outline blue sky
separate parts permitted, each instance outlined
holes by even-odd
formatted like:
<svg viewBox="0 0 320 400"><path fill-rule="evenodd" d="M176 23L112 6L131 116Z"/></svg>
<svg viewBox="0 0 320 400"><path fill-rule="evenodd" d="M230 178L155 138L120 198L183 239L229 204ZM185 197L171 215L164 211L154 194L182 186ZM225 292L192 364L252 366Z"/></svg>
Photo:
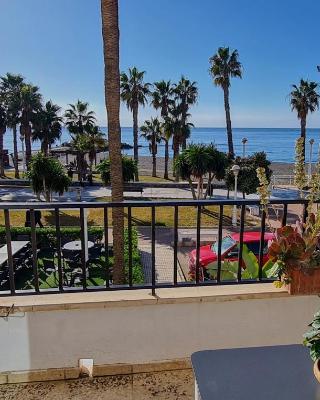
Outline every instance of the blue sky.
<svg viewBox="0 0 320 400"><path fill-rule="evenodd" d="M208 59L220 45L238 49L244 68L243 80L233 80L231 90L231 107L233 126L238 127L297 127L299 122L290 110L288 96L291 84L299 81L301 77L320 81L320 74L315 70L320 61L319 17L320 13L320 2L316 0L265 0L119 0L120 9L121 53L121 71L132 65L147 71L146 78L148 82L163 79L178 80L182 73L198 83L200 95L198 103L192 110L192 120L196 126L225 126L222 91L212 85L208 72ZM103 65L99 0L0 0L0 74L10 71L23 74L28 80L40 87L45 99L51 99L63 107L79 98L88 101L97 114L100 124L105 125L103 81ZM131 126L131 115L123 105L121 112L122 126ZM309 127L320 127L320 111L309 118ZM148 107L140 112L140 122L157 113Z"/></svg>

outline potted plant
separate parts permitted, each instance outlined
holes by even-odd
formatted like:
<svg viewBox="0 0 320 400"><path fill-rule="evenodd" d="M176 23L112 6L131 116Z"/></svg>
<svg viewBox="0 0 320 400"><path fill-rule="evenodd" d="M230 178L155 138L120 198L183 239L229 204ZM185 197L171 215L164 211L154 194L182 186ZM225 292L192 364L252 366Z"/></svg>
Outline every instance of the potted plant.
<svg viewBox="0 0 320 400"><path fill-rule="evenodd" d="M308 224L300 229L299 227L285 226L276 230L275 239L270 246L268 251L270 260L274 263L267 273L268 277L277 277L280 279L275 283L279 288L285 284L290 294L316 294L320 293L320 260L319 239L318 237L319 231L314 214L311 214L308 220Z"/></svg>
<svg viewBox="0 0 320 400"><path fill-rule="evenodd" d="M314 363L314 374L317 380L320 382L320 312L317 312L314 316L313 321L309 325L310 328L308 332L304 334L304 345L308 347L310 352L310 356Z"/></svg>

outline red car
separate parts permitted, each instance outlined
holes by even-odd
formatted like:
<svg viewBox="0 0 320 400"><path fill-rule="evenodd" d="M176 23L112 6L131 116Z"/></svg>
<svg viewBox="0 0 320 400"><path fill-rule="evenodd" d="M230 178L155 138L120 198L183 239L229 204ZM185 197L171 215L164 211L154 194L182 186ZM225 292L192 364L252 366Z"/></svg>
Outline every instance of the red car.
<svg viewBox="0 0 320 400"><path fill-rule="evenodd" d="M231 261L238 261L238 246L240 238L240 233L234 233L224 237L221 244L221 260L227 259ZM218 260L218 242L216 242L211 245L200 246L199 264L200 266L200 275L206 277L206 266ZM252 232L243 232L243 242L248 248L251 251L257 256L259 255L260 241L261 232L252 231ZM196 255L196 249L195 249L189 253L189 271L190 277L194 278L195 273ZM264 249L263 264L268 260L268 256L267 252L268 248L268 243L274 239L274 234L266 232L264 235Z"/></svg>

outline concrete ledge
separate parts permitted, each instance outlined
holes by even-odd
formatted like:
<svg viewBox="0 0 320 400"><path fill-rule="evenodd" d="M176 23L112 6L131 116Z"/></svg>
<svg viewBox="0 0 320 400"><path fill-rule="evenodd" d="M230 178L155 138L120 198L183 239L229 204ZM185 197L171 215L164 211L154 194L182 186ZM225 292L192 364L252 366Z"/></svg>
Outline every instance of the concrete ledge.
<svg viewBox="0 0 320 400"><path fill-rule="evenodd" d="M216 286L161 289L157 289L155 297L151 295L151 290L130 290L76 293L49 294L43 295L13 296L4 297L0 298L0 316L6 316L10 310L10 315L16 313L44 311L67 310L118 307L127 307L141 305L174 304L179 303L214 302L222 302L238 300L261 299L268 298L285 297L289 296L285 289L278 289L271 283L260 283L255 284L250 284L228 285Z"/></svg>
<svg viewBox="0 0 320 400"><path fill-rule="evenodd" d="M128 375L156 372L191 369L191 363L189 359L180 359L176 360L167 360L145 364L134 364L94 365L93 374L94 377ZM80 374L79 368L55 368L51 369L7 372L0 373L0 385L7 384L25 383L32 382L39 382L63 380L78 379Z"/></svg>

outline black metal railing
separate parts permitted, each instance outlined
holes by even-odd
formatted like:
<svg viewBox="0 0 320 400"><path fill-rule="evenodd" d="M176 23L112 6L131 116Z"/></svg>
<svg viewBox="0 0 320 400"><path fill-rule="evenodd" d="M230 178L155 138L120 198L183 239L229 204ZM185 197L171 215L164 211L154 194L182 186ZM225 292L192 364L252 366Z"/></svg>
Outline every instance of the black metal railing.
<svg viewBox="0 0 320 400"><path fill-rule="evenodd" d="M259 220L255 220L257 224L254 229L260 231L260 246L258 255L259 271L257 278L247 280L242 277L243 268L242 259L243 255L244 233L247 229L246 222L248 218L247 207L260 206L257 200L197 200L175 201L126 201L118 203L114 202L75 203L0 203L0 213L3 212L5 229L5 243L7 247L7 258L0 268L4 271L3 276L4 287L0 288L0 296L88 291L138 289L150 289L154 295L157 288L234 284L253 283L271 281L263 277L264 239L267 227L266 220L266 213L260 210ZM143 208L152 212L149 225L151 241L151 281L135 284L133 273L133 241L132 237L134 225L133 211L138 208ZM107 212L114 208L122 208L127 210L126 219L126 227L128 238L127 248L128 256L126 260L127 270L126 283L121 285L115 285L112 280L112 271L109 267L110 262L109 231L113 227ZM87 238L85 234L85 210L98 209L102 211L101 225L104 238L102 268L105 273L105 284L87 285L89 259L85 252L85 242ZM38 259L39 247L37 236L40 228L36 228L35 210L52 212L54 217L53 227L54 231L55 247L54 265L55 271L56 287L42 289L40 283L39 272L42 268ZM196 245L195 277L191 280L179 281L178 276L179 265L178 252L179 217L184 207L192 207L196 211L195 220ZM78 264L81 268L77 271L78 283L70 286L65 283L65 268L62 245L61 222L61 213L67 210L75 210L79 213L80 241L81 245ZM172 281L168 282L158 282L156 275L156 257L157 241L156 237L157 229L156 220L157 210L171 207L173 212L172 241L173 250ZM15 262L12 245L12 232L11 219L14 213L30 210L30 235L29 256L30 262L28 274L30 287L23 289L17 287L19 265ZM227 207L231 211L235 204L238 208L238 229L239 233L238 254L238 272L236 278L232 280L222 280L223 255L221 246L224 229L228 228L224 222L224 213ZM217 227L217 271L214 279L203 280L200 256L202 221L202 216L206 209L214 205L216 212L213 226ZM280 206L282 211L280 219L282 226L287 223L289 205L298 205L302 207L301 214L304 221L307 217L307 200L299 199L289 200L271 200L270 206Z"/></svg>

